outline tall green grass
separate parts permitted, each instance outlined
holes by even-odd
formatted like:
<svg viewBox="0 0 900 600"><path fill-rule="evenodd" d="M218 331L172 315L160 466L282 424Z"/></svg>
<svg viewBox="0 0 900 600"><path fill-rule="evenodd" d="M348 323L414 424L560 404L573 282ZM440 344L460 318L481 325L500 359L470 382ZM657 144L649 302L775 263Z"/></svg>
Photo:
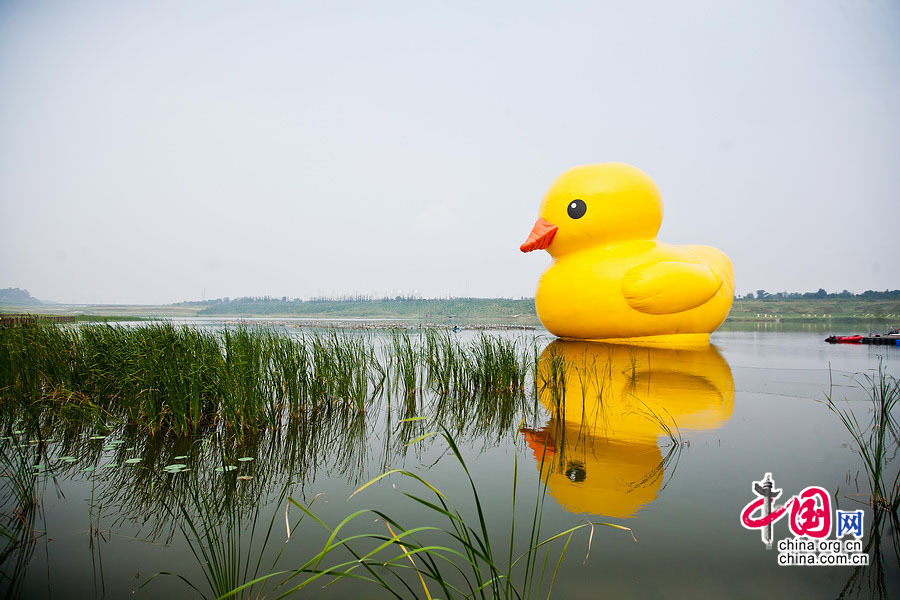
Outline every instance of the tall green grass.
<svg viewBox="0 0 900 600"><path fill-rule="evenodd" d="M524 531L516 528L519 483L517 458L513 466L510 519L508 533L499 535L489 523L495 516L487 514L479 489L451 433L443 428L438 432L430 432L411 442L416 443L434 435L442 436L469 485L470 495L463 501L475 510L465 511L436 486L416 473L401 469L391 469L363 484L351 497L389 477L401 477L411 480L418 490L401 493L430 517L429 524L411 526L380 510L359 510L347 515L337 526L330 526L313 511L311 505L289 498L289 506L300 510L301 518L317 525L326 537L322 549L298 565L263 575L236 587L220 598L243 597L247 591L255 590L257 596L282 598L314 585L329 585L343 578L366 582L397 598L497 598L520 599L551 595L560 568L575 534L581 531L589 534L587 545L589 554L595 526L611 527L631 532L629 528L610 523L582 522L550 536L540 533L547 481L540 480ZM380 530L372 532L366 524L374 514ZM286 522L289 538L297 526Z"/></svg>
<svg viewBox="0 0 900 600"><path fill-rule="evenodd" d="M268 527L262 531L261 511L264 498L258 495L248 517L229 496L210 493L194 479L189 486L179 494L168 497L179 498L179 502L166 505L167 513L180 530L203 575L206 585L196 584L181 574L169 572L160 572L149 578L141 587L149 586L155 578L161 575L177 576L202 597L217 598L230 595L231 590L242 586L245 582L258 579L265 552L272 539L277 511L272 514L268 521ZM247 598L259 597L262 590L257 590L252 586L243 587L238 597ZM284 501L288 486L284 486L279 503ZM257 529L266 533L257 536ZM287 542L282 543L282 550Z"/></svg>
<svg viewBox="0 0 900 600"><path fill-rule="evenodd" d="M417 415L426 394L441 401L470 399L470 409L491 396L510 403L526 397L533 357L521 341L484 335L466 344L447 333L410 334L395 331L385 344L384 337L334 332L291 336L268 329L241 326L218 332L165 323L134 327L105 325L17 327L0 329L0 398L9 402L52 405L65 412L138 423L152 432L206 433L223 428L239 431L278 427L307 414L310 409L327 412L348 406L364 412L372 400L386 393L403 401L407 416Z"/></svg>
<svg viewBox="0 0 900 600"><path fill-rule="evenodd" d="M900 382L885 372L883 363L879 363L878 370L874 374L865 373L860 384L867 390L871 406L871 418L867 421L860 421L850 407L841 407L830 396L826 394L826 404L831 411L837 415L855 442L855 450L862 460L869 484L871 506L877 511L887 511L896 515L900 509L900 468L890 477L890 464L896 456L900 445L900 433L896 413L900 405Z"/></svg>
<svg viewBox="0 0 900 600"><path fill-rule="evenodd" d="M0 330L0 434L20 440L52 440L46 465L59 478L91 477L97 502L126 516L165 512L172 499L167 494L181 494L199 473L209 474L225 459L254 478L241 483L232 499L247 512L254 504L244 496L276 481L310 481L322 465L354 482L363 475L374 437L384 440L382 468L406 452L410 441L425 432L428 423L444 422L458 439L498 440L523 418L536 418L537 404L530 402L530 379L540 347L525 339L483 336L466 340L448 332L394 333L390 336L331 332L294 337L266 328L238 327L219 332L153 324L137 328L103 325ZM147 537L164 540L174 532L171 520L148 519L144 525ZM166 466L186 462L192 470L174 477L171 486L160 487L155 481ZM228 490L223 477L205 477L205 493L222 494ZM404 372L415 375L415 393L408 395ZM235 463L239 456L255 457L253 463Z"/></svg>
<svg viewBox="0 0 900 600"><path fill-rule="evenodd" d="M900 555L900 471L894 461L900 448L900 431L896 413L900 405L900 382L886 372L884 363L880 362L875 373L864 373L858 381L868 394L870 417L860 420L848 403L839 404L826 393L826 405L840 420L854 441L854 450L861 460L868 482L868 500L873 512L871 522L868 526L868 539L863 551L870 556L869 565L854 568L847 582L840 592L837 598L869 598L886 599L891 597L887 583L890 574L896 572ZM892 552L886 553L886 546Z"/></svg>

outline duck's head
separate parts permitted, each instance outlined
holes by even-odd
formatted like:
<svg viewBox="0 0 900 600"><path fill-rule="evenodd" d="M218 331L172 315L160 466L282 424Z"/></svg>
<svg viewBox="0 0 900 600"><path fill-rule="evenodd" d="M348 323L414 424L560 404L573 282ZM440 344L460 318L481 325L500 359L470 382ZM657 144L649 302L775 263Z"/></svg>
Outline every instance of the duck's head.
<svg viewBox="0 0 900 600"><path fill-rule="evenodd" d="M630 240L654 239L662 223L663 207L661 197L655 184L649 176L635 167L620 162L578 166L567 171L555 180L542 201L539 217L527 239L519 248L524 252L545 248L554 258L590 246Z"/></svg>

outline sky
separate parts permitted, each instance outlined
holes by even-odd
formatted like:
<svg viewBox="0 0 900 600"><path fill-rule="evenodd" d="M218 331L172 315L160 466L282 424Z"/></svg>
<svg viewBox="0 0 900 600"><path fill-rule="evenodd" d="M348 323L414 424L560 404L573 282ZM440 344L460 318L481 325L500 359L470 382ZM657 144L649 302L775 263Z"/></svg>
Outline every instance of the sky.
<svg viewBox="0 0 900 600"><path fill-rule="evenodd" d="M727 252L735 266L737 292L900 288L900 5L896 2L403 2L45 2L0 0L0 287L23 287L42 300L71 303L159 303L251 295L304 297L357 293L497 297L531 296L550 255L520 252L546 190L558 174L577 164L620 161L642 168L657 182L666 207L659 239L668 243L713 245Z"/></svg>

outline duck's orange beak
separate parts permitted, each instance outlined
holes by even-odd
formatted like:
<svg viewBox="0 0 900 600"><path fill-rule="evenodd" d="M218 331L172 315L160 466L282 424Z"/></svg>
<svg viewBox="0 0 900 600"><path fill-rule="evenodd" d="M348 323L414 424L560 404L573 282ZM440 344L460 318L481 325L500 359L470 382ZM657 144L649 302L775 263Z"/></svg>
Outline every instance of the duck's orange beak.
<svg viewBox="0 0 900 600"><path fill-rule="evenodd" d="M538 218L526 241L520 247L521 252L529 252L534 250L545 249L550 245L558 229L559 228L542 218Z"/></svg>

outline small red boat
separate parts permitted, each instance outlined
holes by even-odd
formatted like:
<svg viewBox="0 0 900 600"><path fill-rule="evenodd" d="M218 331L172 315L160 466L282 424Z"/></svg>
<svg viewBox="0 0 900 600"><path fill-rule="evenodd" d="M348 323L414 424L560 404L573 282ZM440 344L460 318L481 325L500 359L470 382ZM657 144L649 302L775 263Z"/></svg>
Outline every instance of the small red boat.
<svg viewBox="0 0 900 600"><path fill-rule="evenodd" d="M861 335L855 335L851 336L831 336L825 339L826 342L831 343L861 344L863 336Z"/></svg>

